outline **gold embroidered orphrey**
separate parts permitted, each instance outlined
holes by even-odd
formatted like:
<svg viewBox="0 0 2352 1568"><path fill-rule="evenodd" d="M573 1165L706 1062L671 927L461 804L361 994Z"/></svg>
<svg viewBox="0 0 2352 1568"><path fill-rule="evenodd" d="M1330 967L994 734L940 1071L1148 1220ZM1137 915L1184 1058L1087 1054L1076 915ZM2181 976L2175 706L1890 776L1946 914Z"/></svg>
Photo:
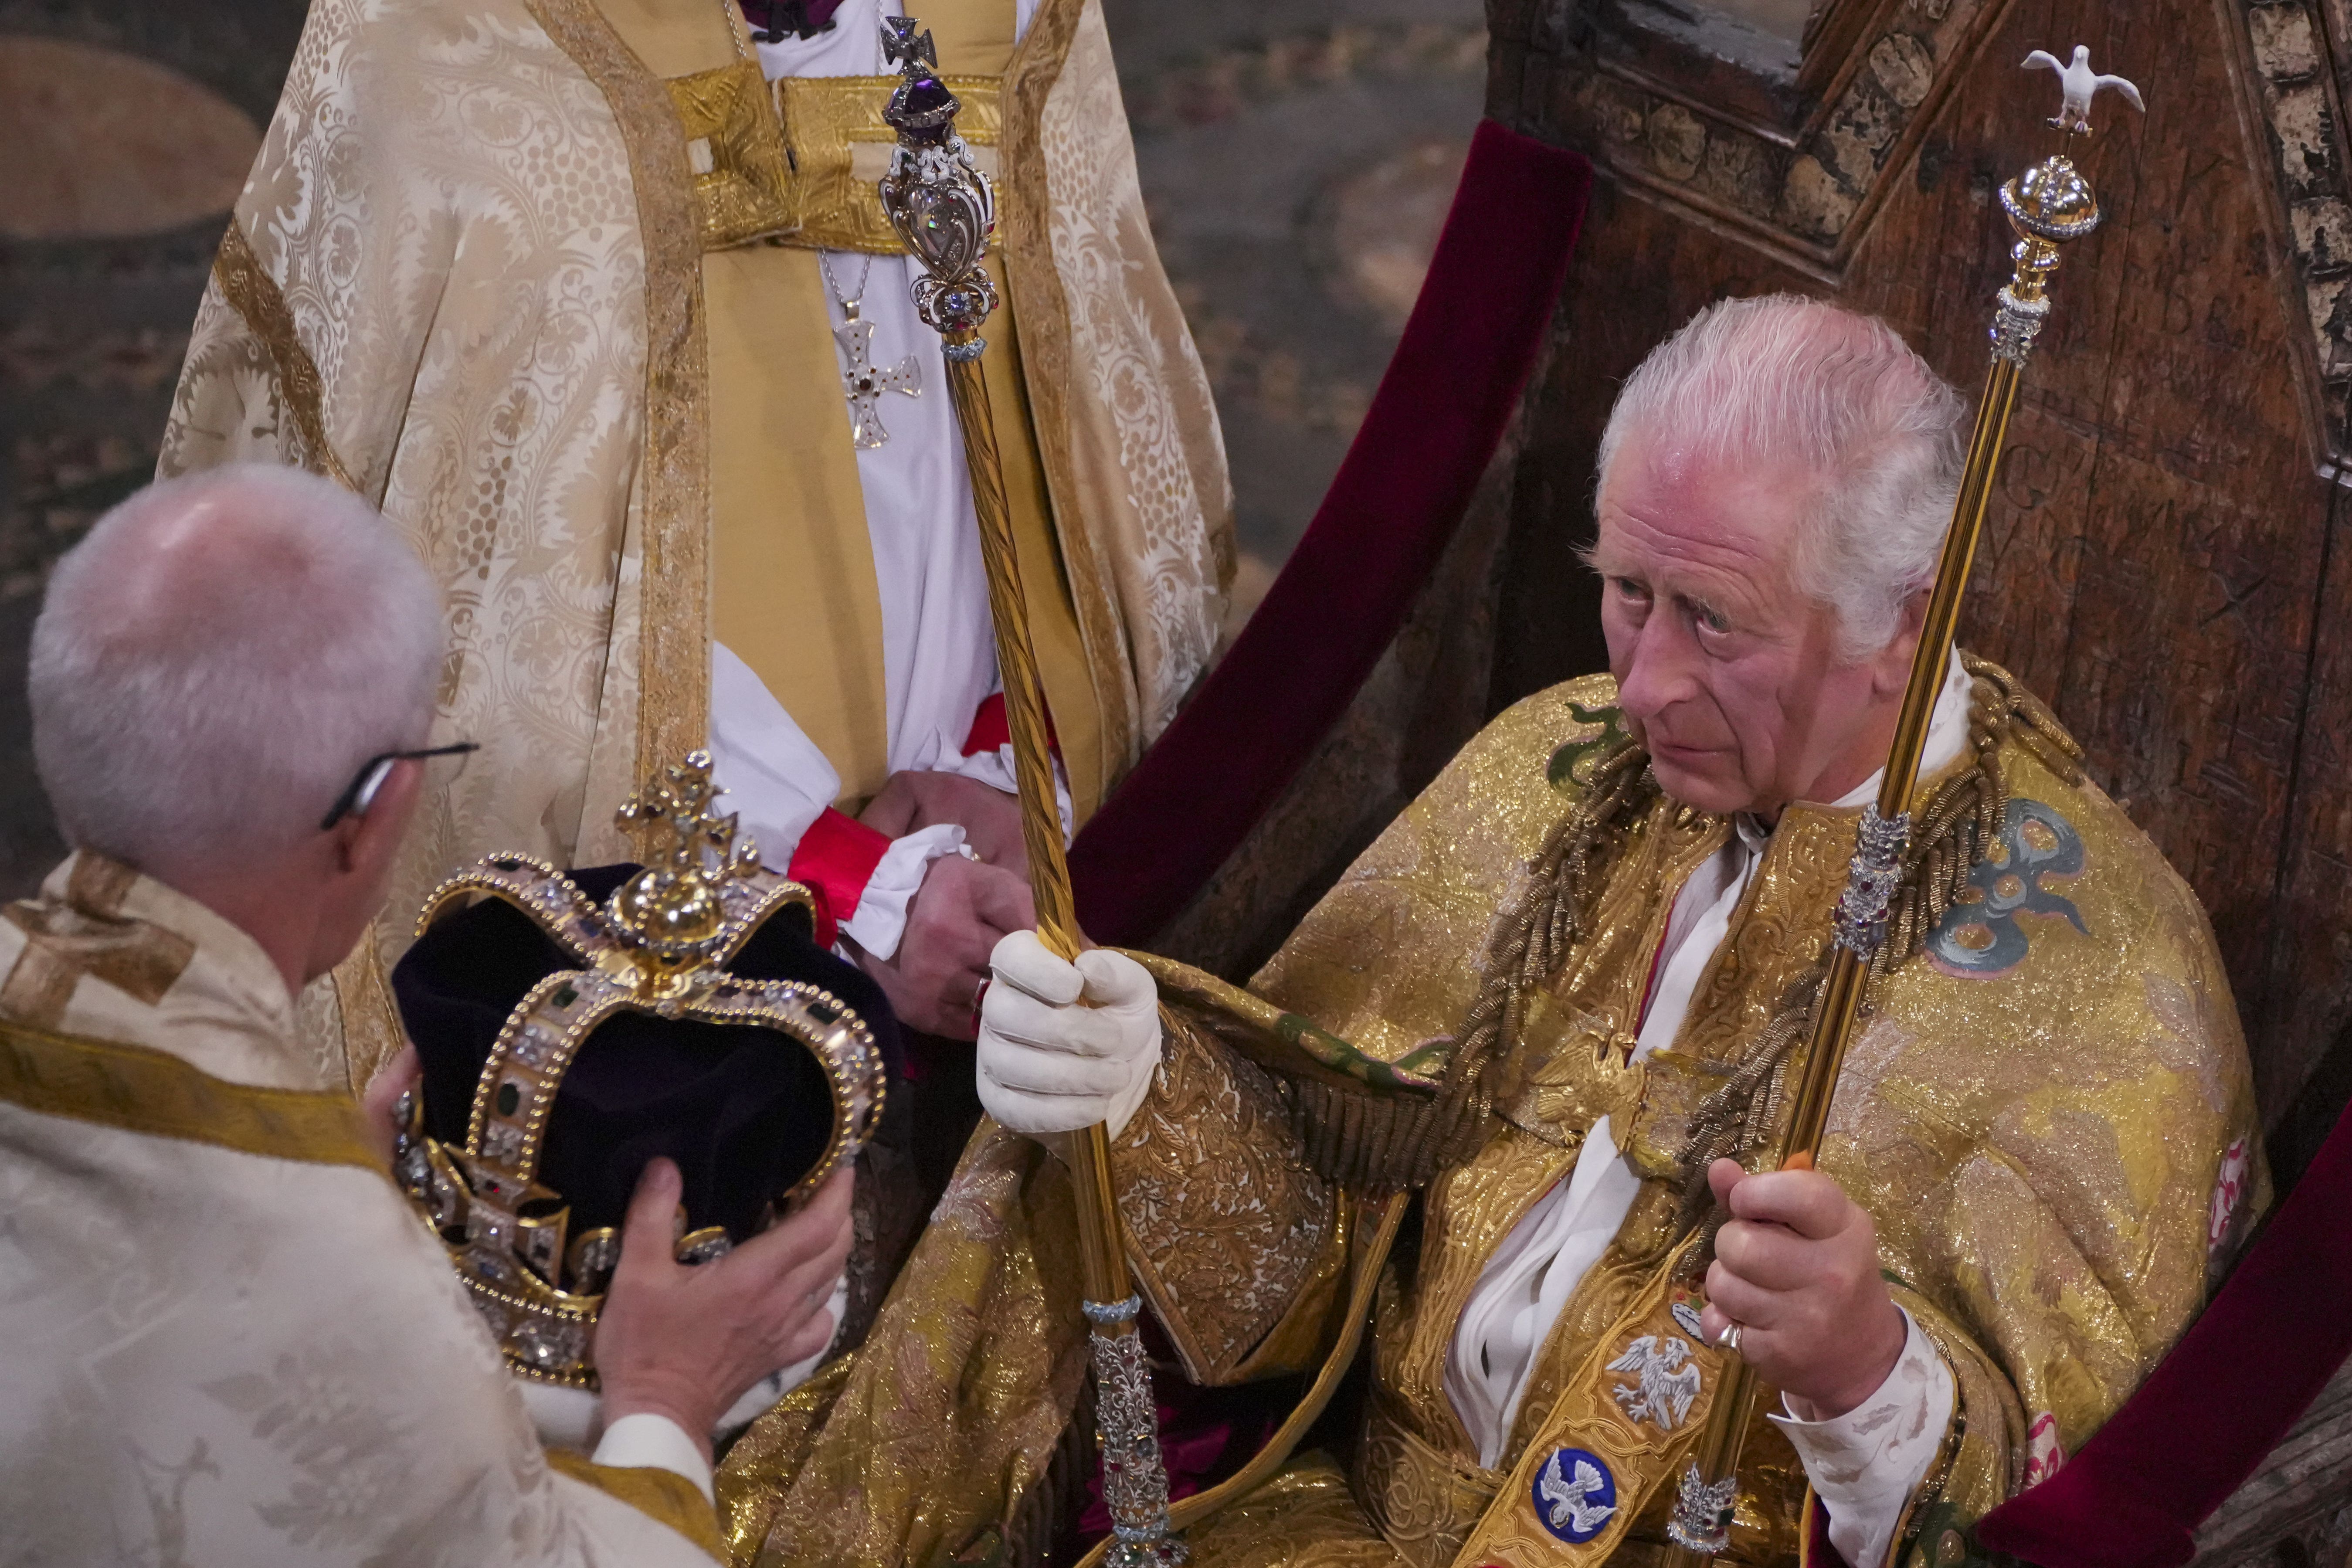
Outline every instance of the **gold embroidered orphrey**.
<svg viewBox="0 0 2352 1568"><path fill-rule="evenodd" d="M568 1237L570 1209L536 1176L561 1079L596 1028L624 1012L771 1029L809 1050L824 1072L835 1098L832 1134L822 1158L771 1210L779 1213L857 1156L883 1109L887 1069L866 1022L832 993L804 982L739 979L724 968L768 920L789 906L814 910L809 890L761 867L732 815L717 815L709 755L696 751L623 806L621 816L667 841L666 851L598 905L553 866L526 856L495 856L441 884L425 902L418 934L457 901L487 895L520 909L576 964L535 983L503 1024L479 1077L464 1147L451 1147L424 1135L422 1103L413 1091L401 1100L394 1174L439 1237L510 1367L536 1380L595 1387L591 1344L604 1291L620 1255L620 1236L607 1226ZM691 1264L723 1255L730 1244L723 1227L709 1226L682 1236L677 1257Z"/></svg>
<svg viewBox="0 0 2352 1568"><path fill-rule="evenodd" d="M442 589L451 636L438 705L449 727L485 738L471 785L430 789L393 876L391 907L411 911L451 869L509 850L569 867L629 858L613 813L643 779L707 741L714 640L746 663L834 766L852 814L890 772L881 603L830 312L814 250L898 251L873 189L892 146L877 78L764 80L719 1L621 5L595 0L348 0L314 6L196 319L158 467L165 477L240 460L299 464L345 479L410 540ZM1020 30L1013 0L930 0L964 134L1003 197L994 267L1006 300L987 366L1021 564L1076 817L1082 823L1169 721L1212 658L1234 568L1230 490L1209 383L1151 243L1100 0L1041 0ZM304 1043L362 1085L398 1045L383 977L410 940L405 918L379 921L369 944L302 1000Z"/></svg>

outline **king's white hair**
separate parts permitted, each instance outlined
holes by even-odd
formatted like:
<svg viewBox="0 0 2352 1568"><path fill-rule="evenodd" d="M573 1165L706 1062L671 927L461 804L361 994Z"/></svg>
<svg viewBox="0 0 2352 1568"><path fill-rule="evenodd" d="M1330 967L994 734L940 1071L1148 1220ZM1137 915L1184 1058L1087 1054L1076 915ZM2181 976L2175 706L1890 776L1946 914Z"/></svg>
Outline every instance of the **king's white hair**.
<svg viewBox="0 0 2352 1568"><path fill-rule="evenodd" d="M368 757L420 744L431 723L444 638L439 594L412 549L371 506L337 485L296 469L245 464L155 484L110 510L57 565L33 632L28 680L36 767L68 840L167 879L171 870L265 862L319 833L320 821Z"/></svg>
<svg viewBox="0 0 2352 1568"><path fill-rule="evenodd" d="M1783 294L1716 302L1645 357L1621 391L1602 436L1598 457L1601 487L1631 436L1706 461L1738 466L1790 460L1819 476L1820 487L1792 543L1791 569L1799 590L1836 612L1843 656L1859 659L1885 647L1897 633L1906 600L1932 583L1962 468L1963 400L1883 321L1819 301Z"/></svg>

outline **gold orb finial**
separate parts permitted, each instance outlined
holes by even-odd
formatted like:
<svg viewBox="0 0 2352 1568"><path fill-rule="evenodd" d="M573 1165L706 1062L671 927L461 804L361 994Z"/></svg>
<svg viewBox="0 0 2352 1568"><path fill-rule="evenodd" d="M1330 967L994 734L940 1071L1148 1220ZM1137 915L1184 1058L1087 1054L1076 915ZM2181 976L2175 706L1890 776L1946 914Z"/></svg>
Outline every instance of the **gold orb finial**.
<svg viewBox="0 0 2352 1568"><path fill-rule="evenodd" d="M720 790L713 782L709 752L698 750L625 802L615 815L618 825L646 829L646 868L613 894L607 912L617 928L667 965L706 957L724 938L729 929L726 888L758 870L756 844L738 831L737 816L713 809Z"/></svg>

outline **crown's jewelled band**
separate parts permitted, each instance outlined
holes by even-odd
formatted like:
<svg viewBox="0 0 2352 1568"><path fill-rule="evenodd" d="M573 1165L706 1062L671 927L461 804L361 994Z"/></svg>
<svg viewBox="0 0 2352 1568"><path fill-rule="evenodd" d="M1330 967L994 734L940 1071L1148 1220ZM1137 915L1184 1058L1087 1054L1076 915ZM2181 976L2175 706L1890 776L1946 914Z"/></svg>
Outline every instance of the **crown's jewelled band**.
<svg viewBox="0 0 2352 1568"><path fill-rule="evenodd" d="M524 856L491 857L440 883L426 896L413 934L421 938L450 903L478 894L497 897L527 915L581 964L589 963L596 944L611 940L598 906L550 863Z"/></svg>
<svg viewBox="0 0 2352 1568"><path fill-rule="evenodd" d="M478 1079L465 1150L446 1149L420 1136L409 1140L401 1173L430 1225L464 1239L447 1244L453 1262L511 1366L536 1380L593 1388L589 1354L614 1239L607 1231L583 1236L600 1253L592 1292L565 1290L584 1260L565 1256L570 1210L536 1176L560 1081L592 1033L623 1011L771 1029L790 1036L819 1058L835 1099L826 1152L779 1205L814 1189L859 1151L877 1125L887 1090L887 1068L865 1020L833 994L807 982L743 980L723 972L764 921L792 902L814 910L809 889L764 868L733 869L710 884L725 920L721 931L685 964L662 957L552 866L531 857L495 856L439 885L425 900L419 933L456 900L493 896L522 911L581 966L540 980L505 1021ZM680 1240L680 1258L698 1262L723 1252L723 1233L708 1227ZM556 1211L525 1215L526 1205Z"/></svg>

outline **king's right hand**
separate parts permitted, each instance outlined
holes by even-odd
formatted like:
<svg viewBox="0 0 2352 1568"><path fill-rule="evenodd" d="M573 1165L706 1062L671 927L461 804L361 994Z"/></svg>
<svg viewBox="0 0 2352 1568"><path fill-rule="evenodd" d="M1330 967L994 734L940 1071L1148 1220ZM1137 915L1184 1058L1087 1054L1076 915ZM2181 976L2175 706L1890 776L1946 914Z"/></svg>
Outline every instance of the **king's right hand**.
<svg viewBox="0 0 2352 1568"><path fill-rule="evenodd" d="M1088 950L1072 963L1052 954L1032 931L1021 931L1003 937L991 957L992 982L982 1002L977 1047L977 1088L983 1108L1003 1126L1030 1136L1072 1131L1102 1121L1116 1137L1147 1095L1161 1050L1156 985L1149 973L1127 956L1104 949Z"/></svg>

